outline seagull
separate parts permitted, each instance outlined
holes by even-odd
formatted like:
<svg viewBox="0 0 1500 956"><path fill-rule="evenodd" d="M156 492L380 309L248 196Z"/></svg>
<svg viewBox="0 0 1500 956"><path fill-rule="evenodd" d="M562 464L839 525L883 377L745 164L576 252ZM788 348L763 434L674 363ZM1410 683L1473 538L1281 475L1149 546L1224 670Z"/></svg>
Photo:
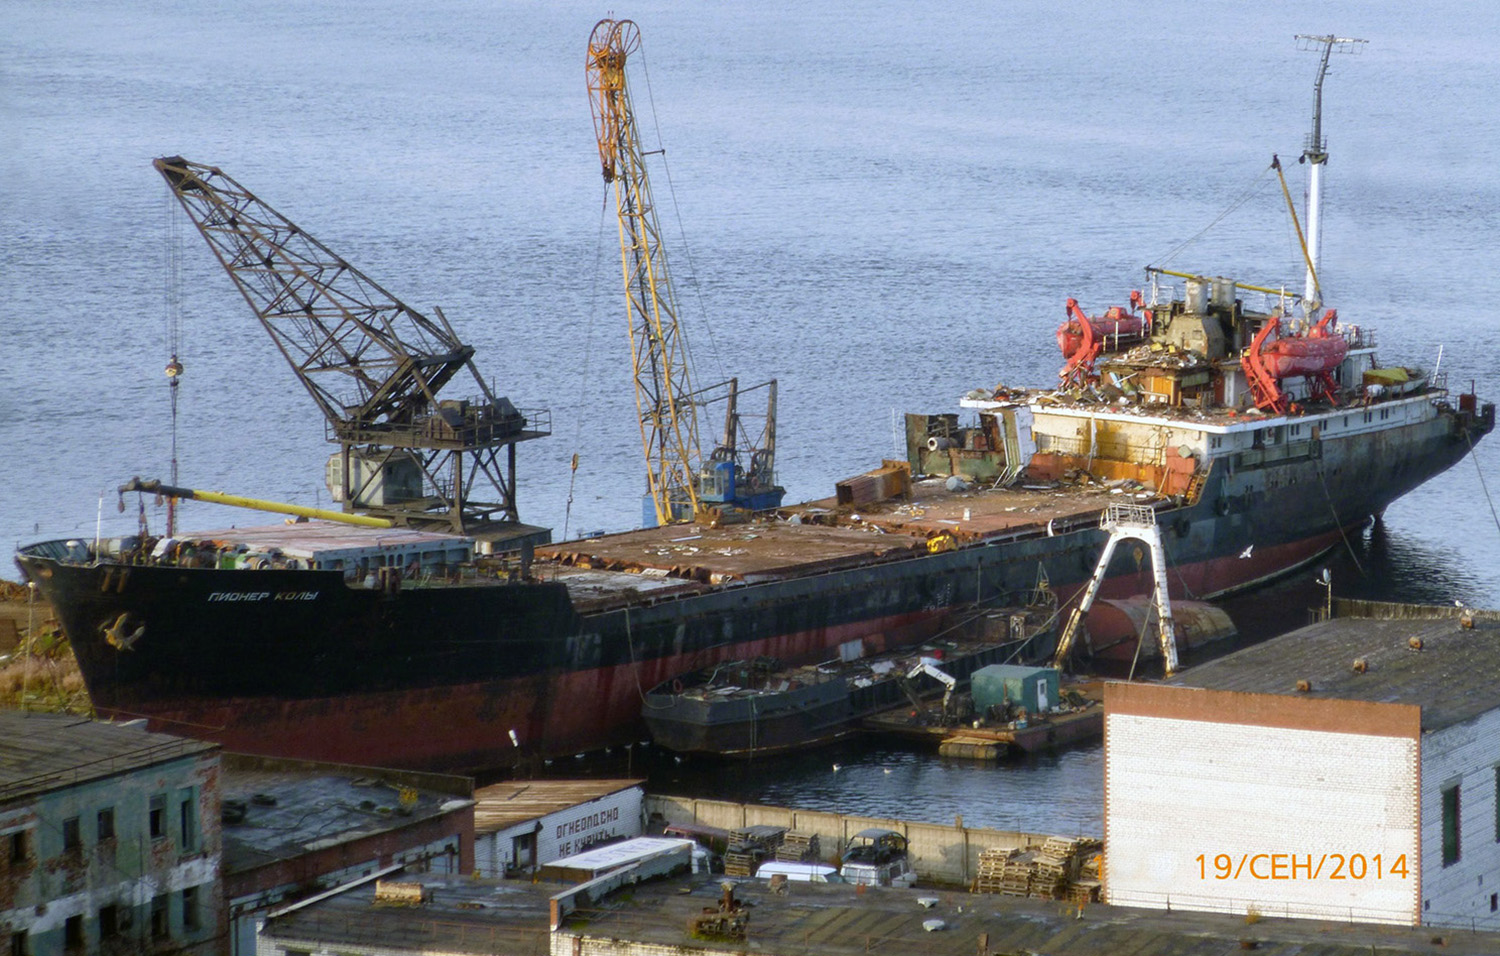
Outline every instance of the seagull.
<svg viewBox="0 0 1500 956"><path fill-rule="evenodd" d="M1250 558L1254 547L1252 543L1251 545L1246 547L1239 555L1239 558L1244 559Z"/></svg>
<svg viewBox="0 0 1500 956"><path fill-rule="evenodd" d="M892 770L889 768L884 768L883 773L888 774L892 773Z"/></svg>
<svg viewBox="0 0 1500 956"><path fill-rule="evenodd" d="M835 762L832 766L832 771L836 773L842 769L841 764Z"/></svg>

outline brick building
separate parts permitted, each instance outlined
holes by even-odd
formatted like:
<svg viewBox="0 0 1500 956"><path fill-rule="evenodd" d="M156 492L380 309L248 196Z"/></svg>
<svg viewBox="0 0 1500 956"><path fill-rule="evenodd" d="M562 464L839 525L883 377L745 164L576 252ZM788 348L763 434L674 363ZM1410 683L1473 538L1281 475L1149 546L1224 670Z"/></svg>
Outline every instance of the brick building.
<svg viewBox="0 0 1500 956"><path fill-rule="evenodd" d="M1105 695L1105 900L1123 905L1489 929L1500 927L1500 623L1485 620L1467 628L1455 617L1421 620L1333 619L1199 666L1162 685L1109 684Z"/></svg>
<svg viewBox="0 0 1500 956"><path fill-rule="evenodd" d="M50 956L65 953L215 953L224 935L219 906L220 802L216 745L149 732L142 726L109 724L71 716L0 711L0 933L11 956Z"/></svg>
<svg viewBox="0 0 1500 956"><path fill-rule="evenodd" d="M396 867L413 876L467 874L474 870L473 780L468 777L230 754L223 754L223 887L228 916L228 956L254 954L257 926L273 909Z"/></svg>

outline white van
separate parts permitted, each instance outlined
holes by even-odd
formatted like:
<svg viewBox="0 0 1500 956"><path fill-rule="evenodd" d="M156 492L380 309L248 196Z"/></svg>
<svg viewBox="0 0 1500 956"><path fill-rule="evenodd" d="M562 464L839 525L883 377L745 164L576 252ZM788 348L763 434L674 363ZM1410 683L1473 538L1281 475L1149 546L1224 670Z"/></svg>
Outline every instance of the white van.
<svg viewBox="0 0 1500 956"><path fill-rule="evenodd" d="M782 875L789 881L805 882L838 883L843 882L836 867L816 863L769 861L760 866L756 872L757 878L767 880L778 874Z"/></svg>

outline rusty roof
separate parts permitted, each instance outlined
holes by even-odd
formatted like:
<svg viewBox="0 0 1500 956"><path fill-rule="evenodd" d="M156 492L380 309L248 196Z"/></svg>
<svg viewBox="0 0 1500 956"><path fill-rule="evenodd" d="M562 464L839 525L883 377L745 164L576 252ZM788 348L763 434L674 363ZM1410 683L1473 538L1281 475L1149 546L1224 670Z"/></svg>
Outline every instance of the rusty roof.
<svg viewBox="0 0 1500 956"><path fill-rule="evenodd" d="M1422 731L1431 732L1468 721L1500 705L1500 621L1478 618L1471 628L1463 628L1458 617L1446 615L1435 619L1403 619L1337 618L1317 623L1189 669L1166 683L1204 689L1420 705ZM1310 683L1309 691L1298 690L1299 680ZM1362 670L1353 666L1356 659L1364 662Z"/></svg>
<svg viewBox="0 0 1500 956"><path fill-rule="evenodd" d="M216 750L218 745L145 730L144 723L113 723L76 716L0 710L0 800L12 800Z"/></svg>
<svg viewBox="0 0 1500 956"><path fill-rule="evenodd" d="M567 780L515 780L487 786L475 791L475 835L489 834L631 788L643 786L645 781L641 779L571 779Z"/></svg>
<svg viewBox="0 0 1500 956"><path fill-rule="evenodd" d="M405 828L414 824L464 810L474 802L462 796L406 784L407 778L419 776L354 767L337 769L335 765L266 760L236 755L226 760L220 788L226 807L237 806L245 815L240 819L223 821L223 867L227 875L242 873L276 862L295 859L310 852Z"/></svg>
<svg viewBox="0 0 1500 956"><path fill-rule="evenodd" d="M1066 903L923 889L910 890L830 884L788 883L784 895L773 894L761 881L739 882L735 896L750 906L749 939L730 943L688 937L688 920L718 903L720 880L676 880L643 882L565 920L561 933L595 940L661 946L682 952L751 951L773 956L854 956L874 952L921 956L971 956L975 953L1045 953L1049 956L1096 956L1101 953L1128 953L1134 956L1217 956L1250 948L1266 956L1396 956L1441 951L1459 956L1487 956L1500 950L1500 934L1264 916L1252 925L1241 915L1151 910L1095 905L1080 908ZM505 953L542 956L549 952L548 898L558 887L508 881L413 877L398 878L422 882L428 900L420 907L376 906L373 887L362 887L267 920L263 935L279 944L302 942L335 950L341 945L379 945L383 952ZM944 928L928 932L923 923L941 919ZM923 898L935 901L930 909L918 904Z"/></svg>

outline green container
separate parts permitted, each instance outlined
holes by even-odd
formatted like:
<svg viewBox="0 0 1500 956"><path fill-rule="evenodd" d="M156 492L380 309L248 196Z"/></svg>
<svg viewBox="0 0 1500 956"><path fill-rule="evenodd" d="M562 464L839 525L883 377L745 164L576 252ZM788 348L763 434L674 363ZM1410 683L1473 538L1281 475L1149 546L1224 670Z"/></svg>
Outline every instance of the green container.
<svg viewBox="0 0 1500 956"><path fill-rule="evenodd" d="M971 692L977 714L986 714L992 706L1002 707L1007 703L1012 703L1032 714L1044 713L1059 704L1059 671L1055 668L995 664L978 669L971 677Z"/></svg>

